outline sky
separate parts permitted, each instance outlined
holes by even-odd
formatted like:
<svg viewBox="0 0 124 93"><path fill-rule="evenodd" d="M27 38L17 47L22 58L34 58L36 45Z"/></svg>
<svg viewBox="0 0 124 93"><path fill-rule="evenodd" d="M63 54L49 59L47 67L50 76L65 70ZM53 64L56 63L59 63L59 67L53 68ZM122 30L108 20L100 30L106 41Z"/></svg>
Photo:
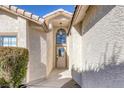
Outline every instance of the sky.
<svg viewBox="0 0 124 93"><path fill-rule="evenodd" d="M23 9L32 13L39 16L44 16L46 14L51 12L60 8L64 8L63 9L72 13L74 12L74 6L70 5L16 5L17 7Z"/></svg>

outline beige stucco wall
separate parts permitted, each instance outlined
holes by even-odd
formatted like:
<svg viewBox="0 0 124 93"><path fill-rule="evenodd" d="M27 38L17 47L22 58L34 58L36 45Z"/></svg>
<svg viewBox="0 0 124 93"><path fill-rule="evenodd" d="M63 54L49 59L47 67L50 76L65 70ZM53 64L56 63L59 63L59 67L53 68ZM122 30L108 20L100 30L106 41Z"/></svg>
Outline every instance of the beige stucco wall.
<svg viewBox="0 0 124 93"><path fill-rule="evenodd" d="M35 80L40 80L46 77L47 71L48 71L48 67L46 66L47 64L47 36L46 32L39 30L38 30L35 28L32 27L38 26L36 24L32 23L27 20L23 18L12 14L4 11L0 10L0 35L16 35L17 37L17 46L20 47L28 48L29 50L29 60L28 69L27 73L26 80L27 83Z"/></svg>
<svg viewBox="0 0 124 93"><path fill-rule="evenodd" d="M53 51L54 47L53 43L54 45L53 40L53 35L54 37L53 32L53 31L50 30L47 34L47 50L48 48L47 55L48 53L47 57L48 61L47 59L47 77L53 69L54 67L54 54L53 56L54 50Z"/></svg>
<svg viewBox="0 0 124 93"><path fill-rule="evenodd" d="M46 77L47 71L47 36L45 35L48 35L44 32L40 30L33 28L32 29L30 25L29 30L29 54L30 54L29 58L28 73L27 78L27 82L37 81L42 80Z"/></svg>
<svg viewBox="0 0 124 93"><path fill-rule="evenodd" d="M22 47L26 48L27 46L27 41L26 37L27 33L26 35L27 31L26 24L27 23L25 19L22 18L12 14L8 13L4 11L0 10L0 35L17 35L17 41L18 39L17 44L18 47Z"/></svg>
<svg viewBox="0 0 124 93"><path fill-rule="evenodd" d="M71 57L70 55L71 59L70 57L71 62L70 62L73 68L76 69L81 66L82 62L82 57L81 53L82 49L81 46L82 46L81 42L82 38L82 35L80 31L80 24L77 25L72 27L71 30L71 32L70 39L71 37L70 41L71 42L70 45L71 50L70 48L70 53ZM80 70L79 68L78 70Z"/></svg>
<svg viewBox="0 0 124 93"><path fill-rule="evenodd" d="M71 62L69 58L70 54L70 37L71 36L67 35L67 67L70 72L71 68ZM68 30L67 29L67 31L68 31Z"/></svg>
<svg viewBox="0 0 124 93"><path fill-rule="evenodd" d="M79 84L83 87L124 87L124 68L123 61L124 63L124 47L123 49L124 41L124 30L123 32L124 26L124 6L91 6L88 10L86 15L82 24L82 29L81 31L83 35L82 36L82 41L79 43L82 44L82 66L80 67L82 70L81 74L77 74L77 72L73 71L73 78L76 79L82 83ZM79 61L74 60L77 62ZM74 31L73 29L72 33Z"/></svg>
<svg viewBox="0 0 124 93"><path fill-rule="evenodd" d="M79 83L80 84L81 83L80 79L79 75L80 76L81 71L82 67L81 69L82 65L82 51L81 53L82 49L82 43L81 45L82 39L82 34L80 30L81 26L82 25L78 24L74 26L71 28L71 33L70 34L72 35L69 35L70 41L69 47L70 45L69 50L70 50L69 53L70 53L69 56L69 60L70 66L69 64L70 69L72 69L72 75L75 81ZM73 74L73 70L76 71L76 75L74 72Z"/></svg>
<svg viewBox="0 0 124 93"><path fill-rule="evenodd" d="M17 15L12 14L4 11L0 10L0 34L3 35L17 35L17 46L20 47L28 48L29 50L29 58L28 69L26 78L26 82L30 84L31 83L39 82L40 81L46 78L55 67L56 51L56 47L55 43L56 31L61 27L55 27L47 32L46 33L43 29L39 29L42 28L38 25ZM67 32L67 27L65 27L64 28ZM62 18L64 17L59 17Z"/></svg>

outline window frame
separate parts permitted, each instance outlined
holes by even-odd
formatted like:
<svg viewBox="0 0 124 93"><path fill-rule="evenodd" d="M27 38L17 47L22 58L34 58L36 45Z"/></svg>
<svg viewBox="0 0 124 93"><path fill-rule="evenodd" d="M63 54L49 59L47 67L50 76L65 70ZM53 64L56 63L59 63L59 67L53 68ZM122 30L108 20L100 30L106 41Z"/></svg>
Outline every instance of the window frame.
<svg viewBox="0 0 124 93"><path fill-rule="evenodd" d="M5 46L2 44L1 43L0 47L18 47L18 37L17 33L13 32L15 33L0 33L0 37L16 37L16 46L10 46L12 45L6 46ZM3 44L3 39L2 42ZM11 40L11 42L12 42L12 41Z"/></svg>
<svg viewBox="0 0 124 93"><path fill-rule="evenodd" d="M56 33L56 44L63 44L67 44L67 35L66 30L61 28L62 29L58 29ZM65 42L63 43L61 40L59 43L57 39L59 39L57 36L61 35L58 33L62 32L62 35L66 37L65 38L63 37L65 40ZM64 34L63 35L63 33L64 33Z"/></svg>

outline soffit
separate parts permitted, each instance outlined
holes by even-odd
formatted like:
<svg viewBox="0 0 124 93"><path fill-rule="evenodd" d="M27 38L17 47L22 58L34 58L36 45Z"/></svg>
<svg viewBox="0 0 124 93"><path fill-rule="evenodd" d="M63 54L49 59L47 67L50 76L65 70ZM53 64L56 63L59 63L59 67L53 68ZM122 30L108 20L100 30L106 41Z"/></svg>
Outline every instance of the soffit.
<svg viewBox="0 0 124 93"><path fill-rule="evenodd" d="M60 26L60 22L61 24L61 26L68 26L70 22L72 17L72 13L68 13L67 11L63 10L59 11L58 11L51 13L44 17L45 18L45 22L47 25L52 24L54 26Z"/></svg>
<svg viewBox="0 0 124 93"><path fill-rule="evenodd" d="M87 5L79 5L77 8L73 18L73 25L80 23L83 19L89 6Z"/></svg>

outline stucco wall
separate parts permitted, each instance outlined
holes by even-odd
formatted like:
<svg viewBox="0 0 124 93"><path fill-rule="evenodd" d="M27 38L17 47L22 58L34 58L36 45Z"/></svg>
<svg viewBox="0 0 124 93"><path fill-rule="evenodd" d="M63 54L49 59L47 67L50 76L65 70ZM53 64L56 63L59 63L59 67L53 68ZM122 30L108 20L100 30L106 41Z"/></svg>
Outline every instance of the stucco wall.
<svg viewBox="0 0 124 93"><path fill-rule="evenodd" d="M42 30L38 30L34 28L32 28L32 24L34 26L36 26L36 24L34 25L25 19L21 17L17 16L7 12L0 10L0 35L16 35L17 37L17 46L20 47L28 48L29 50L29 59L28 70L26 80L26 82L30 82L31 81L45 78L45 77L47 73L46 71L47 67L46 69L47 59L47 38L46 33L41 31Z"/></svg>
<svg viewBox="0 0 124 93"><path fill-rule="evenodd" d="M48 58L47 63L47 77L53 69L54 67L54 54L53 56L54 51L53 48L54 50L53 46L54 48L53 41L53 31L49 31L47 34L47 50L48 48L47 55L48 53L47 60Z"/></svg>
<svg viewBox="0 0 124 93"><path fill-rule="evenodd" d="M82 51L81 53L82 49L81 46L82 46L81 42L82 38L82 35L80 30L81 26L82 25L78 24L77 25L72 27L71 30L71 35L69 36L70 38L70 45L69 43L70 47L69 48L70 52L69 59L70 63L69 61L70 65L71 70L72 68L72 73L73 79L81 85L81 76L80 78L81 74L80 76L81 68L80 68L82 65Z"/></svg>
<svg viewBox="0 0 124 93"><path fill-rule="evenodd" d="M124 41L124 30L123 32L124 24L124 6L91 6L88 10L86 15L82 24L82 29L81 31L83 35L82 37L82 41L80 42L82 45L82 65L80 68L82 69L81 81L82 81L81 84L82 87L124 87L124 72L123 74L124 68L124 64L123 66L124 60L124 47L123 49ZM77 55L76 53L75 57Z"/></svg>
<svg viewBox="0 0 124 93"><path fill-rule="evenodd" d="M70 56L69 58L70 54L70 50L71 52L70 45L71 38L68 34L67 37L67 67L70 72L72 66L71 65Z"/></svg>
<svg viewBox="0 0 124 93"><path fill-rule="evenodd" d="M30 27L29 34L29 52L30 56L29 60L28 71L27 82L30 82L42 80L46 77L47 65L47 38L46 33L41 31L42 30L34 29Z"/></svg>
<svg viewBox="0 0 124 93"><path fill-rule="evenodd" d="M73 57L70 58L72 58L71 63L74 68L76 68L73 66L80 67L82 62L81 59L82 55L81 57L81 50L82 50L81 46L82 46L81 42L82 36L79 28L80 28L79 24L77 25L72 27L71 30L72 30L71 33L71 47L70 51L71 53L69 54ZM71 49L72 49L73 50L71 50Z"/></svg>
<svg viewBox="0 0 124 93"><path fill-rule="evenodd" d="M27 34L26 30L27 31L26 27L27 21L24 19L15 15L8 13L4 11L0 10L0 35L17 35L17 46L20 47L25 47L26 49L27 45L27 41L26 34L27 36L26 32Z"/></svg>

